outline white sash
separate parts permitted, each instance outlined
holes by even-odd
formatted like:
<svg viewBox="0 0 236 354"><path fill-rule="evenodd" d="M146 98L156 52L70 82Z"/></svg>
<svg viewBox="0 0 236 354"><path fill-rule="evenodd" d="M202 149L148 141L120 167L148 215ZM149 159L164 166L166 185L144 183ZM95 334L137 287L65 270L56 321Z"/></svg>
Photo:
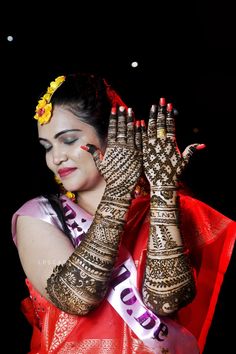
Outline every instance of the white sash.
<svg viewBox="0 0 236 354"><path fill-rule="evenodd" d="M153 350L154 353L189 354L198 354L199 352L198 345L195 337L183 327L172 320L165 317L161 318L157 317L154 313L145 307L136 286L137 271L135 265L131 256L129 255L127 259L115 270L111 284L111 289L108 295L107 300L129 326L137 336L137 337L143 341L146 346ZM129 253L126 249L125 253Z"/></svg>

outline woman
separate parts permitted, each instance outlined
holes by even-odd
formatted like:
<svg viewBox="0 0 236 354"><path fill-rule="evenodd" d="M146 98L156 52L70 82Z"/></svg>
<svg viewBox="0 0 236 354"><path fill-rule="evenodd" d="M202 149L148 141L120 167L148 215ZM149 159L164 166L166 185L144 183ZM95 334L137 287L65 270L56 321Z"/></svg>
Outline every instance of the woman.
<svg viewBox="0 0 236 354"><path fill-rule="evenodd" d="M33 327L30 353L90 353L95 350L99 353L197 353L203 349L219 288L217 274L219 266L222 262L219 255L223 247L227 248L229 256L224 263L223 272L227 267L233 242L232 221L200 202L177 193L179 179L192 154L203 147L202 143L190 145L181 154L176 144L173 107L162 98L158 106L152 105L147 130L144 121L135 121L132 109L128 109L112 88L102 79L95 75L79 74L59 77L52 81L46 92L39 100L34 118L38 121L39 142L45 148L47 165L65 191L58 196L40 196L24 204L13 216L12 230L31 296L23 302L23 309ZM202 277L207 270L208 254L211 250L215 251L212 276L208 278L210 289L202 283ZM219 225L213 230L204 227L206 222L210 224ZM199 305L204 307L199 315Z"/></svg>

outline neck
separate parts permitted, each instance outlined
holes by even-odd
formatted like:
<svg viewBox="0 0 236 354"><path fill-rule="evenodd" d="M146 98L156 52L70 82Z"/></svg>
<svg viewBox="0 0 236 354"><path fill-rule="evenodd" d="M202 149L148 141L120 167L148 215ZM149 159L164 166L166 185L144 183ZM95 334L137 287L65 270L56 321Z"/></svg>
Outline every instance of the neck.
<svg viewBox="0 0 236 354"><path fill-rule="evenodd" d="M98 206L101 200L104 193L105 187L106 186L105 181L99 187L93 190L79 192L78 195L78 205L83 209L90 214L94 216Z"/></svg>

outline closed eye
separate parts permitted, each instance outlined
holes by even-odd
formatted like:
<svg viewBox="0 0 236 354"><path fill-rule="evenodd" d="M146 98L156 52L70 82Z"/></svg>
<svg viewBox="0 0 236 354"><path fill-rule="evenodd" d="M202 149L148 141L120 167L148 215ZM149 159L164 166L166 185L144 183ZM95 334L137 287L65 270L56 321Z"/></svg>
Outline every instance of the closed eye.
<svg viewBox="0 0 236 354"><path fill-rule="evenodd" d="M78 140L77 138L72 138L74 139L68 138L64 140L64 144L65 144L69 145L72 144Z"/></svg>
<svg viewBox="0 0 236 354"><path fill-rule="evenodd" d="M40 145L44 148L46 152L48 152L52 149L52 145L50 144L48 144L44 142L40 142Z"/></svg>

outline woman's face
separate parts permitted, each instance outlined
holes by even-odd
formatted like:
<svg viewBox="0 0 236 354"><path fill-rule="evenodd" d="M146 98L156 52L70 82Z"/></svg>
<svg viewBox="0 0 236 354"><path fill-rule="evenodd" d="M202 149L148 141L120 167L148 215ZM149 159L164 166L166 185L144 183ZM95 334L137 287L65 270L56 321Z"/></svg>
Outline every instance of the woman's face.
<svg viewBox="0 0 236 354"><path fill-rule="evenodd" d="M104 179L100 174L95 165L92 155L88 152L82 149L81 150L81 145L85 145L89 143L94 145L98 148L102 150L102 147L95 129L91 126L79 120L80 119L67 110L59 106L55 106L53 112L50 122L44 125L38 124L38 129L39 141L46 151L46 162L48 167L62 182L66 190L73 191L83 191L96 189L99 184L104 183Z"/></svg>

